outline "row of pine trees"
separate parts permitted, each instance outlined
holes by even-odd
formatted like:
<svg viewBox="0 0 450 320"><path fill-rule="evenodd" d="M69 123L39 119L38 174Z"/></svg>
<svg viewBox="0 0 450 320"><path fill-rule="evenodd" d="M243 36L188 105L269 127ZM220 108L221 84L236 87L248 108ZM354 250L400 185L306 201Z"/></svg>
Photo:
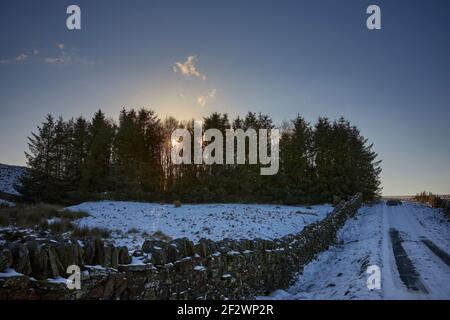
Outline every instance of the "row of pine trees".
<svg viewBox="0 0 450 320"><path fill-rule="evenodd" d="M178 128L185 128L193 132L194 121L179 121L172 117L161 120L152 110L128 110L122 109L117 124L101 111L97 111L90 122L82 117L65 121L61 117L56 119L50 115L28 139L29 150L26 154L29 170L21 182L20 191L27 200L63 203L72 203L85 200L108 199L156 201L211 202L245 202L293 204L302 203L335 202L361 191L367 201L376 198L380 191L379 177L381 170L377 155L358 129L343 118L332 122L322 116L313 126L299 116L281 125L280 154L280 168L278 174L271 176L261 176L259 164L233 165L173 165L171 158L171 133ZM249 112L246 116L230 120L227 114L214 113L203 119L204 130L215 127L224 133L226 129L270 129L275 127L271 116Z"/></svg>

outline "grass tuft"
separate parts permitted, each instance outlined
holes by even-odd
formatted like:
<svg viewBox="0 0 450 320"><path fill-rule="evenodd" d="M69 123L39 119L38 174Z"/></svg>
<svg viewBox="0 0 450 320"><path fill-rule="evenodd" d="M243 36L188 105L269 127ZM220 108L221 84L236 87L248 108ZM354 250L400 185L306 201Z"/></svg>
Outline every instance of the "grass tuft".
<svg viewBox="0 0 450 320"><path fill-rule="evenodd" d="M94 237L109 238L111 233L108 229L99 228L79 227L72 223L72 221L89 216L86 212L80 211L71 211L65 210L61 207L42 203L43 204L27 205L21 205L10 208L0 208L0 226L15 226L25 228L34 228L41 231L48 231L54 235L60 235L68 232L72 232L72 236L76 238L83 238Z"/></svg>
<svg viewBox="0 0 450 320"><path fill-rule="evenodd" d="M175 208L178 208L182 206L181 201L179 200L175 200L173 203Z"/></svg>
<svg viewBox="0 0 450 320"><path fill-rule="evenodd" d="M109 238L111 234L111 231L103 228L93 227L95 228L90 228L86 226L79 227L77 226L73 226L72 236L76 238Z"/></svg>

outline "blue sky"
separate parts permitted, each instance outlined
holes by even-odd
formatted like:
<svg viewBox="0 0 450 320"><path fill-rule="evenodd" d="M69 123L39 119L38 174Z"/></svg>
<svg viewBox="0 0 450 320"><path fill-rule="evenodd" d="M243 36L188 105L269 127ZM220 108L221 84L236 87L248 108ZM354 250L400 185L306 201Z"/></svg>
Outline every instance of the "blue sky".
<svg viewBox="0 0 450 320"><path fill-rule="evenodd" d="M358 126L364 135L370 139L383 162L382 184L387 195L416 193L424 189L438 193L450 193L450 24L448 20L450 2L444 0L418 1L371 1L359 0L337 1L277 1L273 0L181 1L34 1L2 1L0 16L0 163L25 164L26 138L47 113L67 118L82 115L89 118L99 107L115 118L122 107L146 107L154 109L161 117L172 115L180 119L198 118L213 111L227 112L232 116L252 110L271 114L277 123L294 117L299 113L312 123L321 115L334 119L342 115ZM69 31L66 27L66 7L71 4L79 4L82 14L82 31ZM366 27L366 8L371 4L379 4L382 14L382 31L369 31Z"/></svg>

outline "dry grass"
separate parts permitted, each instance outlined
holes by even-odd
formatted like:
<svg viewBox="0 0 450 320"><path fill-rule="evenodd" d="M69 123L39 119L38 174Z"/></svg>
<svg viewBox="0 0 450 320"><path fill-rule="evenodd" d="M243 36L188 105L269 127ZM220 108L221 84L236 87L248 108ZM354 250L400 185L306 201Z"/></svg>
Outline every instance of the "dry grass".
<svg viewBox="0 0 450 320"><path fill-rule="evenodd" d="M173 203L175 208L178 208L182 206L181 201L177 200L176 199Z"/></svg>
<svg viewBox="0 0 450 320"><path fill-rule="evenodd" d="M71 235L76 238L98 237L105 238L110 237L110 231L102 228L97 228L79 227L72 223L72 221L88 216L87 213L80 211L75 212L73 211L62 210L62 207L46 204L37 204L33 205L21 205L11 208L0 208L0 226L8 226L12 225L24 228L34 228L41 231L47 231L54 235L60 235L67 232L71 232Z"/></svg>
<svg viewBox="0 0 450 320"><path fill-rule="evenodd" d="M45 204L37 204L35 205L20 205L15 207L9 208L4 208L0 210L0 214L3 225L7 225L11 224L23 227L32 227L38 224L44 219L49 219L54 217L58 215L59 207Z"/></svg>
<svg viewBox="0 0 450 320"><path fill-rule="evenodd" d="M75 220L83 218L89 216L89 214L83 211L75 211L61 210L63 211L59 211L59 216L57 217L67 219L73 221L71 220Z"/></svg>
<svg viewBox="0 0 450 320"><path fill-rule="evenodd" d="M109 238L111 234L111 231L103 228L93 227L95 228L90 228L85 226L81 227L80 227L73 225L73 227L72 236L76 238Z"/></svg>
<svg viewBox="0 0 450 320"><path fill-rule="evenodd" d="M141 232L136 228L131 228L126 232L129 234L138 234Z"/></svg>
<svg viewBox="0 0 450 320"><path fill-rule="evenodd" d="M42 227L45 225L44 220L59 218L62 220L70 221L82 218L88 216L88 214L84 212L74 212L62 210L62 207L41 203L42 204L26 205L19 205L15 207L7 208L0 208L0 225L6 226L9 225L14 225L22 227L31 228L39 225Z"/></svg>
<svg viewBox="0 0 450 320"><path fill-rule="evenodd" d="M152 235L155 239L166 241L171 241L172 239L172 238L161 231L159 230L155 231Z"/></svg>

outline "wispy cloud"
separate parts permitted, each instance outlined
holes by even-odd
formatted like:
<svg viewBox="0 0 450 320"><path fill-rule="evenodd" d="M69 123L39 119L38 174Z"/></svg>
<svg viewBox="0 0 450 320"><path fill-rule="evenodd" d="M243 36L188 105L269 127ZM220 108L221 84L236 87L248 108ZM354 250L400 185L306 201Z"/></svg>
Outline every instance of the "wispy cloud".
<svg viewBox="0 0 450 320"><path fill-rule="evenodd" d="M15 63L21 63L29 61L30 62L43 63L51 65L64 65L72 63L89 64L93 64L93 62L85 58L81 57L73 50L68 50L66 45L63 43L57 43L56 45L57 51L53 55L43 56L38 49L33 49L29 54L23 53L11 58L0 60L0 64L5 65Z"/></svg>
<svg viewBox="0 0 450 320"><path fill-rule="evenodd" d="M48 64L55 65L63 65L78 62L84 63L88 61L84 59L82 59L75 54L73 50L66 50L66 45L63 43L59 43L56 45L59 51L57 55L55 56L49 57L45 57L43 61Z"/></svg>
<svg viewBox="0 0 450 320"><path fill-rule="evenodd" d="M217 90L215 88L205 95L202 95L197 98L197 100L198 104L202 107L204 107L208 104L215 101L216 99L216 94Z"/></svg>
<svg viewBox="0 0 450 320"><path fill-rule="evenodd" d="M6 59L0 60L0 64L10 64L15 62L19 62L18 63L27 61L29 59L29 55L28 55L24 53L21 53L15 57Z"/></svg>
<svg viewBox="0 0 450 320"><path fill-rule="evenodd" d="M66 53L65 48L65 44L61 43L57 43L57 47L59 51L58 55L54 57L45 57L43 61L48 64L60 65L69 63L73 60L70 54Z"/></svg>
<svg viewBox="0 0 450 320"><path fill-rule="evenodd" d="M59 57L52 57L54 58L49 57L45 58L44 61L45 63L52 64L59 64L59 65L68 63L72 60L71 59L70 57L61 56Z"/></svg>
<svg viewBox="0 0 450 320"><path fill-rule="evenodd" d="M199 72L197 65L196 65L198 61L197 56L193 55L194 56L189 56L187 57L185 62L176 62L173 67L173 71L176 72L180 72L183 76L190 77L195 77L200 78L204 80L206 79L206 76Z"/></svg>

